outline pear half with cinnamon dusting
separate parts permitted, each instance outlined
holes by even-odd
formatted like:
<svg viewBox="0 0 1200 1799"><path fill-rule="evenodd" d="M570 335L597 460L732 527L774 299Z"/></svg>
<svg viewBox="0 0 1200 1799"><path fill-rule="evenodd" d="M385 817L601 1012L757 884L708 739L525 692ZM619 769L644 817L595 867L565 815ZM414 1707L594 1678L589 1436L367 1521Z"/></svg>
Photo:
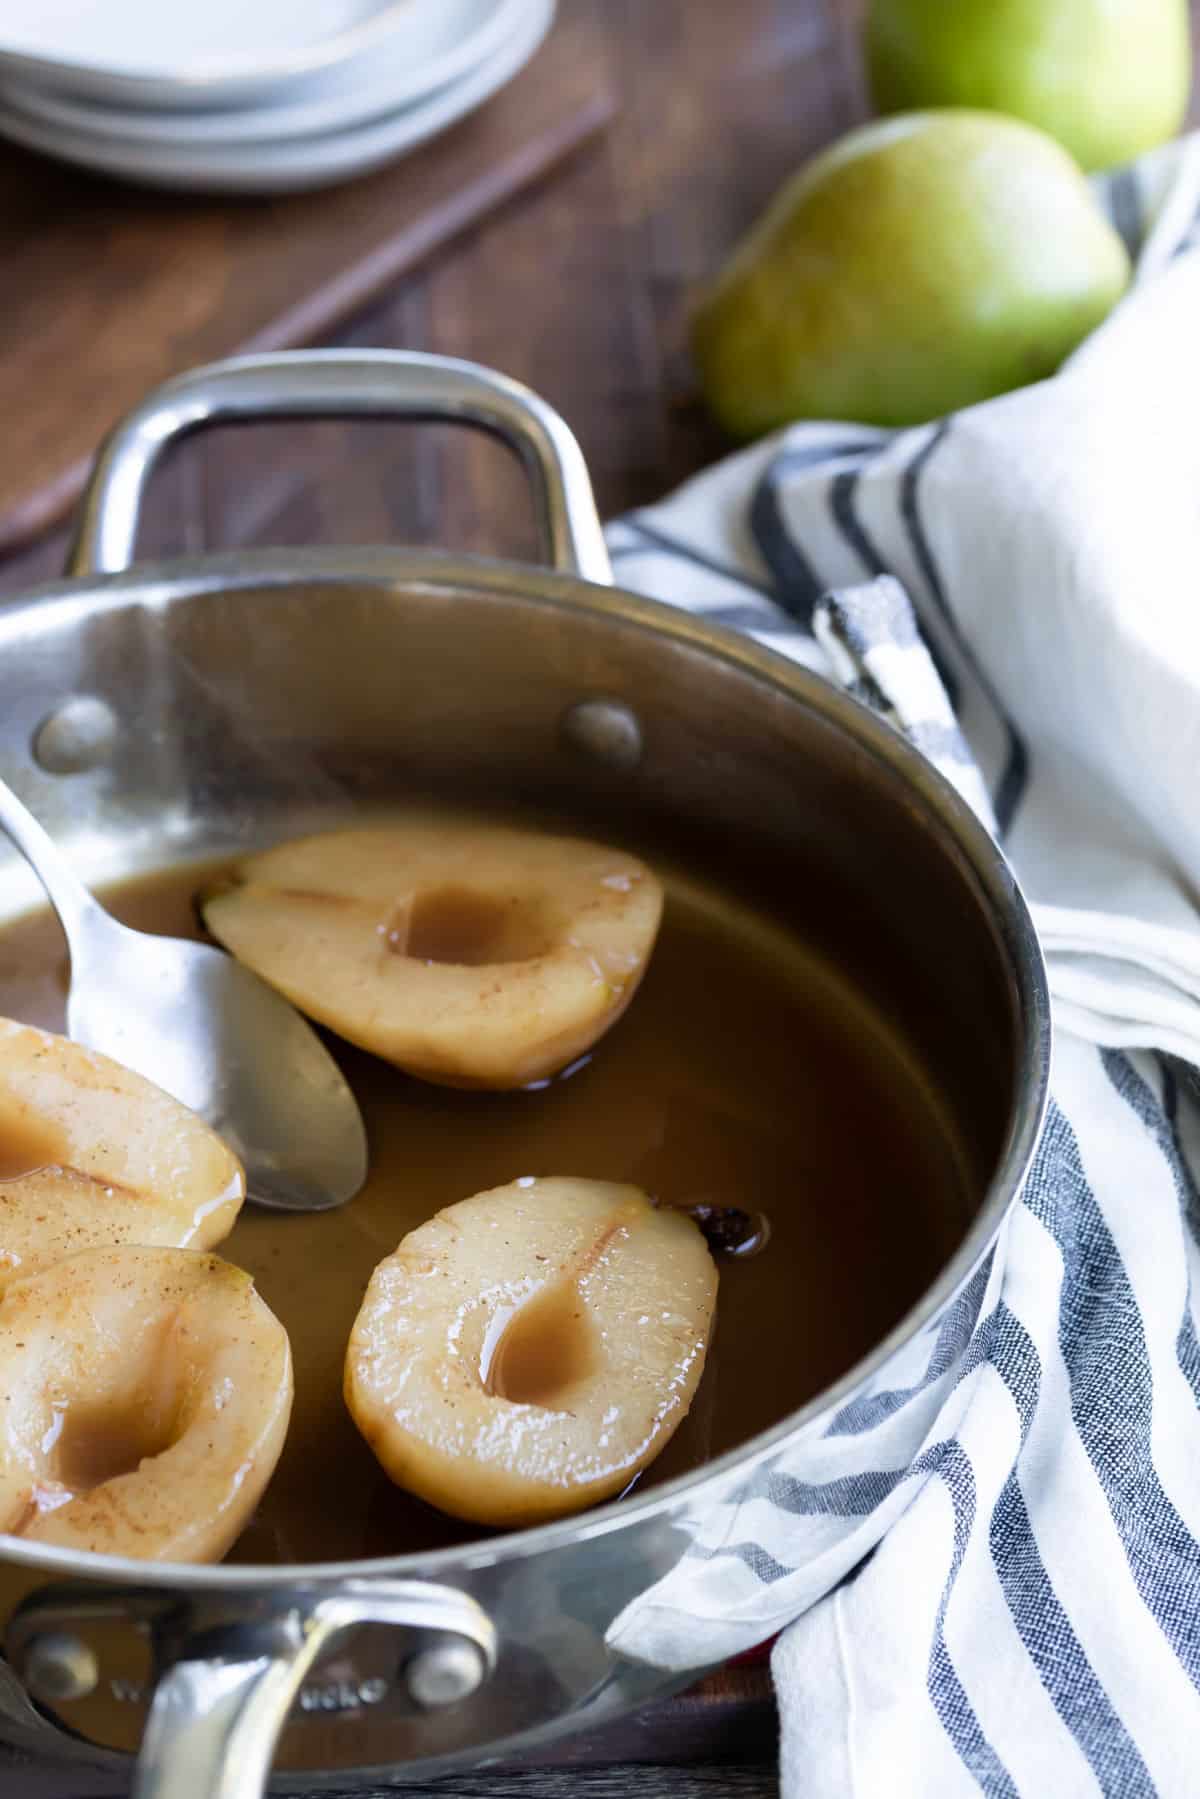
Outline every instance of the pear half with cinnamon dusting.
<svg viewBox="0 0 1200 1799"><path fill-rule="evenodd" d="M292 1404L292 1366L288 1336L241 1269L196 1251L126 1248L84 1251L31 1278L12 1282L0 1305L0 1531L58 1547L156 1560L215 1562L231 1547L257 1504L282 1451Z"/></svg>
<svg viewBox="0 0 1200 1799"><path fill-rule="evenodd" d="M414 1232L375 1270L348 1346L344 1392L355 1422L391 1479L448 1513L492 1526L524 1526L578 1510L619 1492L662 1450L687 1413L703 1369L715 1303L718 1274L698 1227L683 1213L658 1209L635 1187L585 1180L531 1178L476 1195L437 1214Z"/></svg>
<svg viewBox="0 0 1200 1799"><path fill-rule="evenodd" d="M123 1244L208 1249L232 1230L245 1196L244 1174L239 1160L201 1119L141 1076L65 1038L0 1017L0 1293L14 1276L34 1274L78 1250Z"/></svg>
<svg viewBox="0 0 1200 1799"><path fill-rule="evenodd" d="M283 845L242 862L200 901L205 924L217 939L309 1015L350 1041L424 1079L453 1086L511 1089L545 1078L583 1054L617 1020L633 996L654 944L663 905L660 883L636 857L589 842L494 826L419 819L384 827L333 832Z"/></svg>

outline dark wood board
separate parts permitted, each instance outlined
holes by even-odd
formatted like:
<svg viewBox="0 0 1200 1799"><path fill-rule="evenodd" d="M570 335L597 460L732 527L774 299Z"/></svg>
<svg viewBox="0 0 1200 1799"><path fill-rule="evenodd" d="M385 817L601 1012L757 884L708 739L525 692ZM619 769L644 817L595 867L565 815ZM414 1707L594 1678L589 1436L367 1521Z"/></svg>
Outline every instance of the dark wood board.
<svg viewBox="0 0 1200 1799"><path fill-rule="evenodd" d="M0 551L11 549L62 516L78 495L90 456L109 425L149 388L178 370L239 351L310 344L461 232L544 175L612 118L613 103L602 46L587 15L568 10L527 69L480 111L393 165L362 179L306 195L267 199L214 199L146 192L57 164L0 141L0 414L8 424L0 443Z"/></svg>
<svg viewBox="0 0 1200 1799"><path fill-rule="evenodd" d="M616 1764L593 1768L563 1767L511 1772L482 1771L476 1774L460 1775L422 1787L400 1786L365 1794L325 1795L321 1799L419 1799L420 1794L432 1799L630 1799L634 1790L638 1799L777 1799L779 1784L773 1765L737 1767L724 1764L688 1766L656 1764L631 1768Z"/></svg>
<svg viewBox="0 0 1200 1799"><path fill-rule="evenodd" d="M439 1781L342 1792L323 1791L318 1799L472 1799L630 1799L632 1781L639 1799L777 1799L779 1788L775 1767L767 1762L741 1766L724 1763L685 1766L660 1762L631 1768L620 1763L591 1767L566 1766L500 1770L491 1768L445 1776ZM63 1774L21 1770L19 1787L0 1787L4 1799L115 1799L115 1789L110 1783L99 1789L89 1782L86 1788L65 1786Z"/></svg>

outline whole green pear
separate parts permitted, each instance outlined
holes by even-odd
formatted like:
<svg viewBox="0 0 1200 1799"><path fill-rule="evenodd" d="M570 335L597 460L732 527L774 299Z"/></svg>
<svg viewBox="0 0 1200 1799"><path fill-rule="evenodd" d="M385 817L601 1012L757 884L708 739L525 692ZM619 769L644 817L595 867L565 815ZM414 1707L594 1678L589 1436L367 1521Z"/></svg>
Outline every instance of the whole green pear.
<svg viewBox="0 0 1200 1799"><path fill-rule="evenodd" d="M1039 130L1000 115L952 109L881 120L848 134L792 178L737 250L694 316L691 345L707 400L719 420L736 436L753 436L797 418L849 419L895 427L917 423L1050 375L1111 309L1129 284L1130 264L1123 244L1101 211L1083 174L1059 145Z"/></svg>
<svg viewBox="0 0 1200 1799"><path fill-rule="evenodd" d="M867 24L868 63L876 106L885 112L935 106L965 106L1007 112L1041 127L1062 142L1086 170L1107 168L1130 159L1177 133L1183 119L1192 81L1187 0L870 0Z"/></svg>

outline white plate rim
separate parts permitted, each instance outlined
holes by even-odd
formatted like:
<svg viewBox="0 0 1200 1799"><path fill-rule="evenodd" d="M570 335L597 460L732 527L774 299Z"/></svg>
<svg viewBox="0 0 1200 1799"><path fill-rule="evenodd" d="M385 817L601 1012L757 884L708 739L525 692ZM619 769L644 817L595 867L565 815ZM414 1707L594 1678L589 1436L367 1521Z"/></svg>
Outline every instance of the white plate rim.
<svg viewBox="0 0 1200 1799"><path fill-rule="evenodd" d="M127 109L80 100L29 84L0 79L0 104L31 120L84 136L123 143L162 146L250 143L343 130L414 104L466 75L498 51L517 30L530 0L484 0L487 9L469 35L413 71L409 80L395 84L365 84L361 92L299 102L278 101L270 105L228 111L221 109L154 111Z"/></svg>
<svg viewBox="0 0 1200 1799"><path fill-rule="evenodd" d="M245 155L213 160L212 148L198 157L176 145L149 154L143 145L124 151L109 140L79 149L66 135L0 109L0 132L26 147L96 172L156 188L206 193L270 194L316 188L368 172L422 143L476 109L512 79L530 61L549 33L557 10L557 0L528 0L528 22L488 63L421 102L369 124L309 139L281 140L275 144L247 146Z"/></svg>
<svg viewBox="0 0 1200 1799"><path fill-rule="evenodd" d="M92 92L127 93L131 99L161 92L169 103L178 104L181 95L191 95L191 103L201 105L239 89L276 85L325 70L366 50L397 27L418 0L383 0L382 8L369 19L331 34L328 38L264 60L245 57L212 58L184 67L127 69L66 55L52 58L0 44L0 67L12 66L53 85L64 80L76 88L82 81Z"/></svg>

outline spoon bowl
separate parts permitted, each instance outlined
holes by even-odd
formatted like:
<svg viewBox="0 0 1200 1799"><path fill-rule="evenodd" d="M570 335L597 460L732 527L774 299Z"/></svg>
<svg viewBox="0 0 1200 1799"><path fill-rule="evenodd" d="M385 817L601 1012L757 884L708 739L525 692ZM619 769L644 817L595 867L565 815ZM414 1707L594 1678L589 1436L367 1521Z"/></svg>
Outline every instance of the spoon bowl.
<svg viewBox="0 0 1200 1799"><path fill-rule="evenodd" d="M354 1197L367 1175L366 1133L357 1102L334 1060L310 1024L266 982L214 946L135 931L112 918L75 875L43 828L11 790L0 781L0 825L36 871L66 933L72 965L66 1024L71 1038L141 1074L204 1118L239 1156L245 1168L248 1198L262 1205L285 1211L319 1211L338 1207Z"/></svg>

